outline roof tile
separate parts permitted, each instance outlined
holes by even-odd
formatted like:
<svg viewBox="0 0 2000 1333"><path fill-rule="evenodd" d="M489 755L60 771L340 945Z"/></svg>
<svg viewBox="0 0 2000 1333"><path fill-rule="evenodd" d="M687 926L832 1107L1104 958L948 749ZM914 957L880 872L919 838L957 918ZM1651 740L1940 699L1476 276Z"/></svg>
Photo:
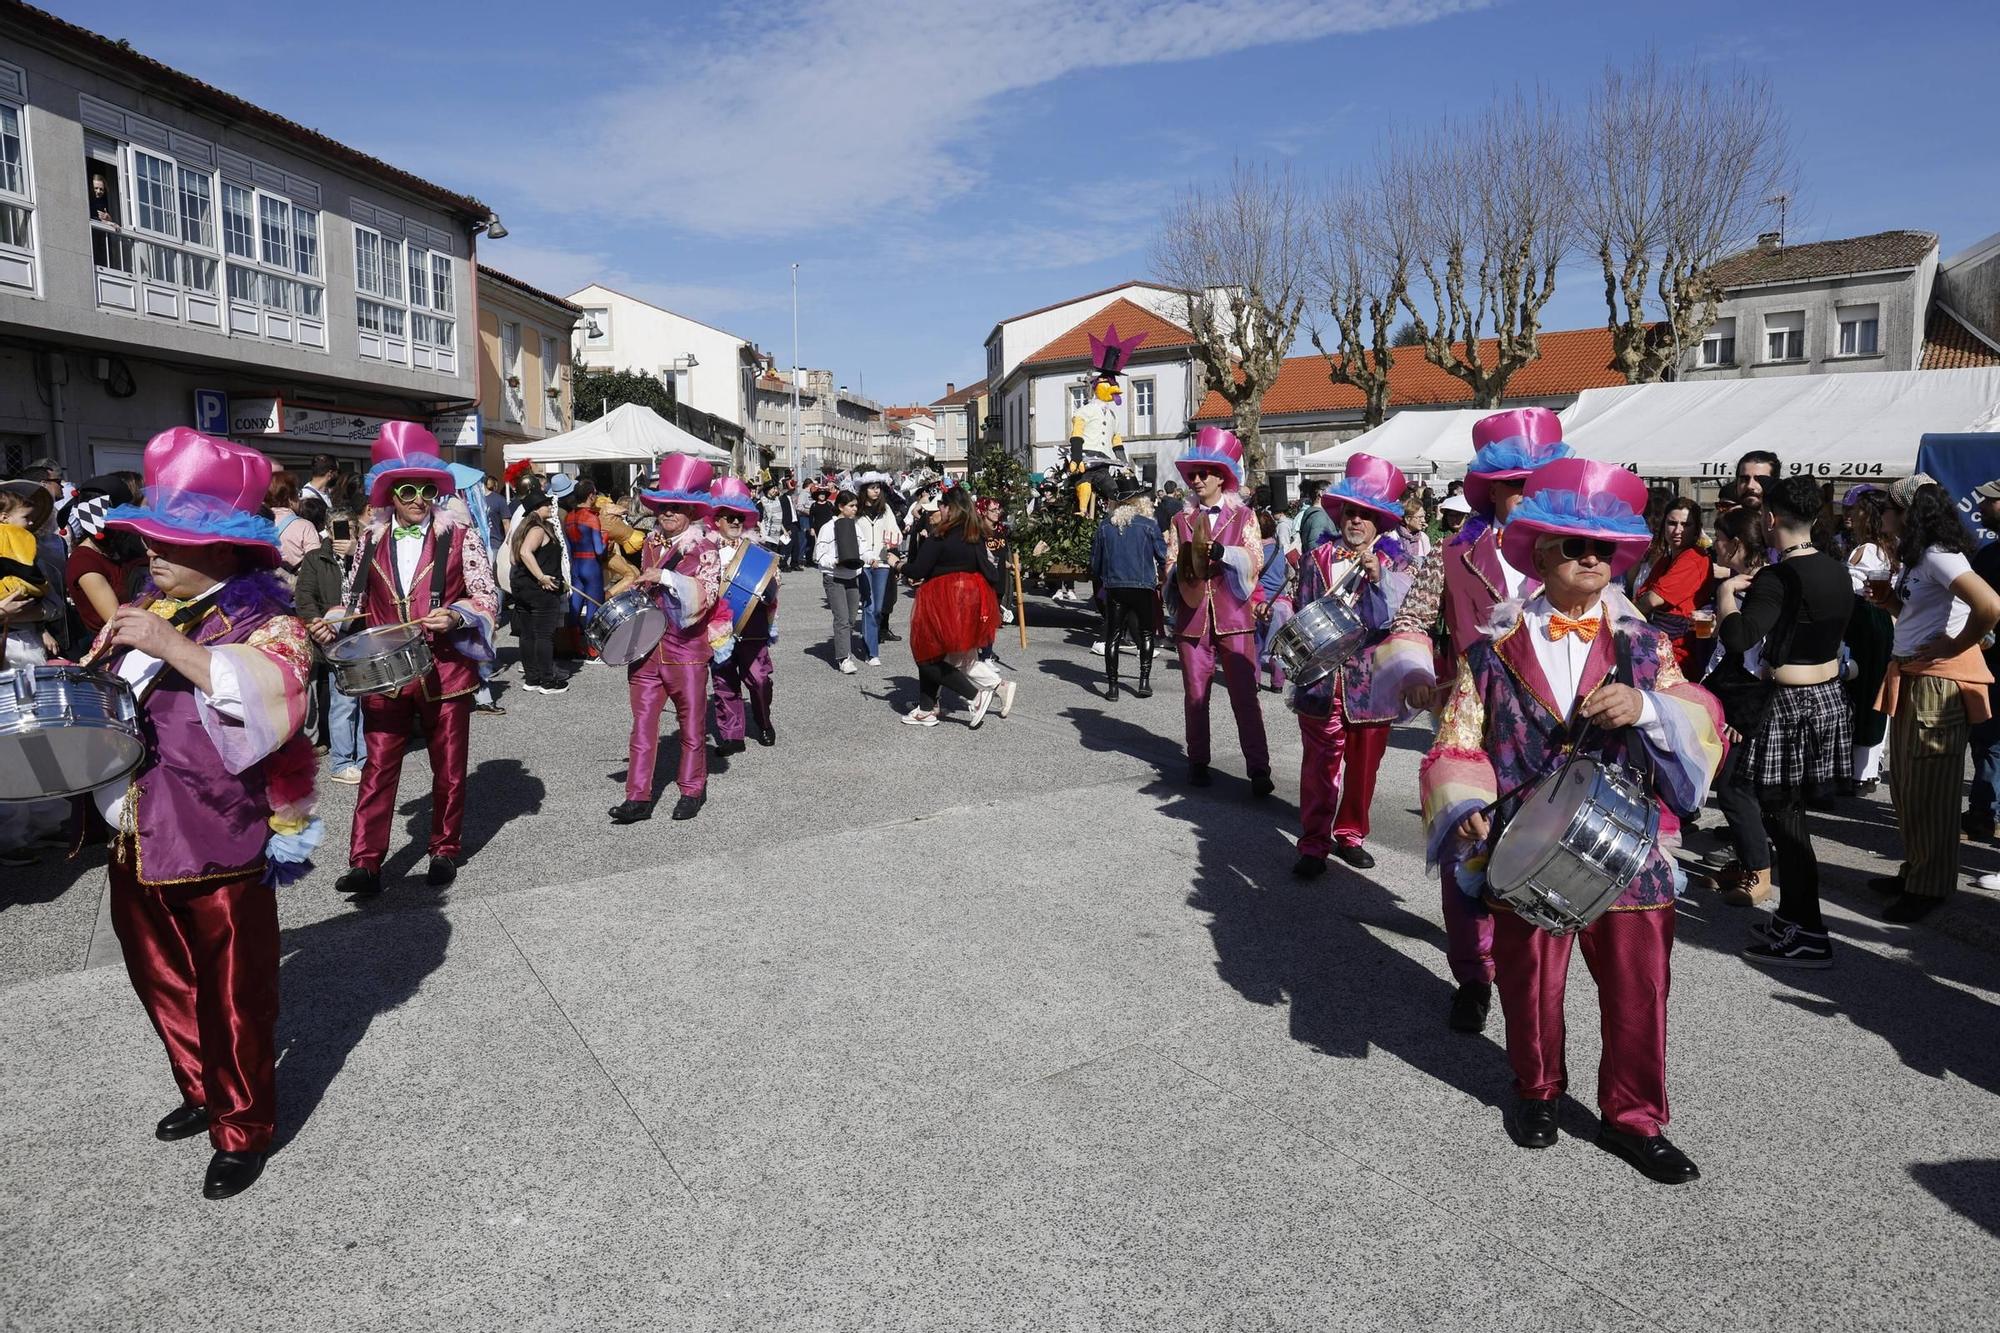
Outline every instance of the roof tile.
<svg viewBox="0 0 2000 1333"><path fill-rule="evenodd" d="M1187 330L1126 298L1119 298L1023 360L1023 366L1068 361L1090 361L1090 337L1101 336L1109 325L1117 325L1122 339L1143 331L1147 336L1139 351L1144 352L1166 347L1192 345L1195 340Z"/></svg>
<svg viewBox="0 0 2000 1333"><path fill-rule="evenodd" d="M1724 290L1764 283L1811 280L1848 274L1916 267L1938 245L1937 235L1924 231L1894 230L1853 238L1751 249L1719 260L1709 273Z"/></svg>
<svg viewBox="0 0 2000 1333"><path fill-rule="evenodd" d="M1935 303L1927 316L1924 347L1918 369L1941 370L2000 366L2000 351L1976 335L1963 322Z"/></svg>

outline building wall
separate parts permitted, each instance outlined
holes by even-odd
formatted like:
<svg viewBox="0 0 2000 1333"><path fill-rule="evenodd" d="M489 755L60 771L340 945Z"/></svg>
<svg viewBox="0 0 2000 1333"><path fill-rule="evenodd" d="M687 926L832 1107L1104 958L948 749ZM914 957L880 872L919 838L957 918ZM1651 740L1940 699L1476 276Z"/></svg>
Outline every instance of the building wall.
<svg viewBox="0 0 2000 1333"><path fill-rule="evenodd" d="M1125 397L1125 437L1128 455L1142 469L1164 451L1169 461L1179 450L1186 431L1190 400L1192 363L1183 353L1172 359L1148 361L1135 358L1120 381ZM1074 365L1034 374L1027 379L1033 410L1032 470L1044 470L1054 465L1060 452L1067 449L1071 388L1087 383L1088 367ZM1147 435L1137 433L1134 381L1152 379L1155 395L1153 431Z"/></svg>
<svg viewBox="0 0 2000 1333"><path fill-rule="evenodd" d="M670 364L692 354L698 364L681 376L681 400L702 411L748 427L753 420L743 370L743 354L749 343L738 336L593 284L566 298L587 311L607 310L610 322L607 339L590 341L580 319L574 344L578 359L598 368L641 370L674 380Z"/></svg>
<svg viewBox="0 0 2000 1333"><path fill-rule="evenodd" d="M1130 300L1173 322L1182 323L1185 318L1184 302L1178 294L1153 286L1134 286L1063 304L1019 319L1003 322L988 343L987 382L1001 386L1023 361L1091 315L1121 299Z"/></svg>
<svg viewBox="0 0 2000 1333"><path fill-rule="evenodd" d="M1914 271L1742 289L1727 294L1717 318L1735 318L1736 360L1732 366L1706 369L1698 364L1699 348L1689 349L1683 356L1681 377L1692 380L1915 369L1920 361L1924 319L1936 266L1935 252ZM1838 311L1844 307L1870 304L1878 307L1878 352L1872 356L1841 356L1838 352ZM1771 364L1763 360L1767 316L1804 311L1804 358Z"/></svg>
<svg viewBox="0 0 2000 1333"><path fill-rule="evenodd" d="M1940 267L1935 286L1937 297L1975 330L1989 339L2000 340L2000 236L1996 236L1954 256L1948 264Z"/></svg>
<svg viewBox="0 0 2000 1333"><path fill-rule="evenodd" d="M495 476L505 467L501 454L507 444L566 432L574 420L570 371L575 315L537 299L512 286L481 277L480 284L480 405L484 442L484 467ZM521 326L520 387L513 392L519 420L510 420L508 389L501 363L503 345L502 324L511 322ZM560 393L553 401L546 392L552 383L545 372L541 350L542 337L553 338L556 366L553 383Z"/></svg>

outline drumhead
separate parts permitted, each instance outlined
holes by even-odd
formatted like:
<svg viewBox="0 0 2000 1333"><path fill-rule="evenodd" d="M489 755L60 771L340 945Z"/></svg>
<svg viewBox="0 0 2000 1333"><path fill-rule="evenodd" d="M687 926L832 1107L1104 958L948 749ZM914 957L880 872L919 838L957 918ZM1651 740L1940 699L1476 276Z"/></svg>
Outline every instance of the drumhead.
<svg viewBox="0 0 2000 1333"><path fill-rule="evenodd" d="M602 660L613 666L628 665L641 659L655 648L663 636L666 626L666 616L658 608L648 605L627 616L601 637L599 655Z"/></svg>
<svg viewBox="0 0 2000 1333"><path fill-rule="evenodd" d="M1587 802L1598 774L1598 765L1588 758L1578 758L1558 781L1558 771L1546 775L1524 796L1491 853L1486 871L1487 881L1494 891L1503 893L1526 882L1561 843L1579 809Z"/></svg>
<svg viewBox="0 0 2000 1333"><path fill-rule="evenodd" d="M142 761L144 749L135 718L136 709L130 686L118 678L72 665L35 665L18 669L27 679L13 671L0 673L0 761L0 801L33 801L77 795L124 778Z"/></svg>
<svg viewBox="0 0 2000 1333"><path fill-rule="evenodd" d="M386 626L364 629L338 639L327 650L327 655L336 662L349 662L375 658L408 646L412 641L422 637L421 626Z"/></svg>

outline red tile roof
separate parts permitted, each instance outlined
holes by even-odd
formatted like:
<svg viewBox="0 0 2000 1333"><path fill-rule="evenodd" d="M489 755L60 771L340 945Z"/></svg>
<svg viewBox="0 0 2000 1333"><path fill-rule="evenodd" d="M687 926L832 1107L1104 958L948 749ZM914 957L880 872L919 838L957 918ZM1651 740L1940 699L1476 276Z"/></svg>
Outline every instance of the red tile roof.
<svg viewBox="0 0 2000 1333"><path fill-rule="evenodd" d="M933 414L927 407L916 405L906 406L888 407L883 409L883 417L901 420L916 417L933 418Z"/></svg>
<svg viewBox="0 0 2000 1333"><path fill-rule="evenodd" d="M1937 370L2000 366L2000 351L1972 331L1961 321L1939 305L1934 303L1927 317L1924 346L1918 369Z"/></svg>
<svg viewBox="0 0 2000 1333"><path fill-rule="evenodd" d="M960 407L987 393L987 382L983 379L978 382L956 390L929 404L934 408L945 408Z"/></svg>
<svg viewBox="0 0 2000 1333"><path fill-rule="evenodd" d="M1930 232L1898 230L1858 237L1800 244L1753 248L1718 261L1709 274L1724 290L1765 283L1803 281L1849 274L1915 268L1937 245L1938 237Z"/></svg>
<svg viewBox="0 0 2000 1333"><path fill-rule="evenodd" d="M1116 325L1121 339L1143 332L1148 336L1137 352L1142 353L1162 348L1191 345L1195 340L1188 331L1126 298L1119 298L1023 360L1022 365L1030 365L1069 361L1088 362L1090 355L1089 339L1093 336L1101 337L1109 325Z"/></svg>
<svg viewBox="0 0 2000 1333"><path fill-rule="evenodd" d="M1610 368L1611 334L1606 327L1546 332L1540 336L1540 356L1513 374L1503 397L1507 399L1554 397L1626 383L1623 374ZM1360 390L1328 380L1325 357L1315 354L1285 359L1278 378L1263 400L1262 411L1266 417L1361 411L1366 402ZM1390 374L1392 407L1434 406L1458 403L1470 405L1471 394L1465 383L1426 361L1420 348L1395 348ZM1226 420L1232 415L1220 392L1209 390L1195 414L1194 420ZM1496 353L1491 339L1481 342L1482 358L1489 363Z"/></svg>

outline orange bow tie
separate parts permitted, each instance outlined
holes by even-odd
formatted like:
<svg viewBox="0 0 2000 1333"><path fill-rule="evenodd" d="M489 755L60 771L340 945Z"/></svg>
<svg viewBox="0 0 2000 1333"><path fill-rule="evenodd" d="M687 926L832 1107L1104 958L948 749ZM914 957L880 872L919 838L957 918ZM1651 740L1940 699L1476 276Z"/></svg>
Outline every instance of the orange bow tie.
<svg viewBox="0 0 2000 1333"><path fill-rule="evenodd" d="M1546 629L1547 638L1552 642L1560 642L1567 634L1574 633L1586 644L1593 643L1602 623L1601 617L1574 619L1554 612L1550 617Z"/></svg>

